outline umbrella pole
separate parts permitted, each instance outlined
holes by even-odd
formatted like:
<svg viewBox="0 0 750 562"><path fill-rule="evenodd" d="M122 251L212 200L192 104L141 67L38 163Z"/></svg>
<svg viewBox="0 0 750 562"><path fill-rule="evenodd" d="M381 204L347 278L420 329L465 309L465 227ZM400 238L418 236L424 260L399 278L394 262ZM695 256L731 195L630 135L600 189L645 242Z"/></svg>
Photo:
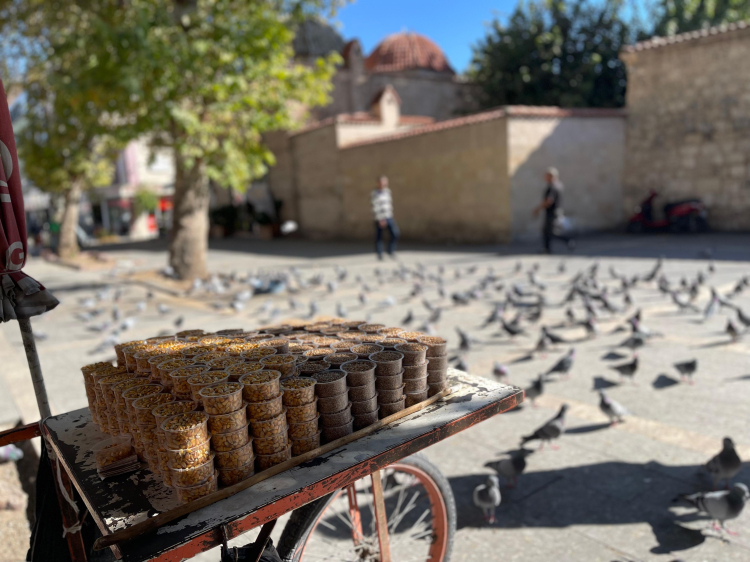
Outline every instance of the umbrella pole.
<svg viewBox="0 0 750 562"><path fill-rule="evenodd" d="M30 320L28 319L19 319L18 321L22 337L25 352L34 388L41 419L43 420L51 416L50 408L43 376Z"/></svg>

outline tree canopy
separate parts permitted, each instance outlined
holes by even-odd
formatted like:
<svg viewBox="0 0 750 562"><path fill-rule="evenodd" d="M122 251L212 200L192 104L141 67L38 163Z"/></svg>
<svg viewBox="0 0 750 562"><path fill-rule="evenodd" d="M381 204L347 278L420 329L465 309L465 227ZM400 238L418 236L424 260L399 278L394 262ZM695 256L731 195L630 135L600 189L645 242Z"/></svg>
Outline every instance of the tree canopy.
<svg viewBox="0 0 750 562"><path fill-rule="evenodd" d="M750 18L750 3L746 0L658 0L653 8L653 25L650 35L665 36L743 20Z"/></svg>
<svg viewBox="0 0 750 562"><path fill-rule="evenodd" d="M475 46L469 74L478 84L481 90L481 102L484 108L507 104L552 105L567 107L618 107L624 105L626 78L624 65L618 58L619 49L629 42L630 30L622 17L622 3L618 0L607 0L595 3L588 0L543 0L519 3L505 25L496 19L491 25L486 36Z"/></svg>

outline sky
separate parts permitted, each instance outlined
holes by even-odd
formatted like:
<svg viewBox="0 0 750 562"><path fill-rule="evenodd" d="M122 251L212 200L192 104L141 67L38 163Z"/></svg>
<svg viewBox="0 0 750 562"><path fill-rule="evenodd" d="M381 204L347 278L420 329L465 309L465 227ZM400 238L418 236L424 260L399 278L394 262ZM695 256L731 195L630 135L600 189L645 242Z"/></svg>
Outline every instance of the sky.
<svg viewBox="0 0 750 562"><path fill-rule="evenodd" d="M502 20L508 17L516 5L515 0L356 0L339 10L335 18L339 29L345 40L359 38L366 55L387 35L403 31L412 31L429 37L444 51L450 63L457 72L464 72L471 59L471 46L485 35L486 25L496 17Z"/></svg>

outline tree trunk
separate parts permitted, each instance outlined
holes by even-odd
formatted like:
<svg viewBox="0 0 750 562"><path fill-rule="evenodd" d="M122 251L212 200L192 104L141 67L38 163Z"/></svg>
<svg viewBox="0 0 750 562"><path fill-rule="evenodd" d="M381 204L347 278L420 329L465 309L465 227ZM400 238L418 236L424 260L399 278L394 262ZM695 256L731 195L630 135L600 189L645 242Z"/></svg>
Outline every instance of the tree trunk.
<svg viewBox="0 0 750 562"><path fill-rule="evenodd" d="M74 257L79 254L79 247L76 233L79 221L80 202L82 193L82 185L78 182L74 182L72 186L65 194L65 205L59 234L58 249L59 256L66 259Z"/></svg>
<svg viewBox="0 0 750 562"><path fill-rule="evenodd" d="M177 276L182 279L204 278L207 273L206 262L208 243L208 221L209 198L208 181L200 160L189 168L176 148L175 151L175 190L173 198L173 220L169 250L169 261Z"/></svg>

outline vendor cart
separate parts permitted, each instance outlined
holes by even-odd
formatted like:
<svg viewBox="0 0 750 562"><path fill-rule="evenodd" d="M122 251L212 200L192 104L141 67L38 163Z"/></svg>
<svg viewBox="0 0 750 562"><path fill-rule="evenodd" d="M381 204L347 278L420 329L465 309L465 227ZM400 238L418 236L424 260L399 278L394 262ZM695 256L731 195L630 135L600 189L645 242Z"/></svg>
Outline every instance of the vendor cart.
<svg viewBox="0 0 750 562"><path fill-rule="evenodd" d="M436 467L415 453L472 426L513 408L523 400L522 390L451 369L449 373L450 391L426 407L390 423L365 436L263 480L235 494L195 510L191 504L179 505L171 490L146 469L102 481L97 474L91 447L105 437L92 421L87 408L47 418L40 423L0 434L0 445L41 435L58 463L63 517L72 561L84 562L90 550L75 524L88 514L101 532L96 548L110 548L116 558L125 561L181 561L218 546L255 528L261 528L257 544L257 560L277 520L292 511L277 547L282 560L440 561L449 559L456 522L455 506L448 482ZM69 503L73 485L84 505L76 516Z"/></svg>

